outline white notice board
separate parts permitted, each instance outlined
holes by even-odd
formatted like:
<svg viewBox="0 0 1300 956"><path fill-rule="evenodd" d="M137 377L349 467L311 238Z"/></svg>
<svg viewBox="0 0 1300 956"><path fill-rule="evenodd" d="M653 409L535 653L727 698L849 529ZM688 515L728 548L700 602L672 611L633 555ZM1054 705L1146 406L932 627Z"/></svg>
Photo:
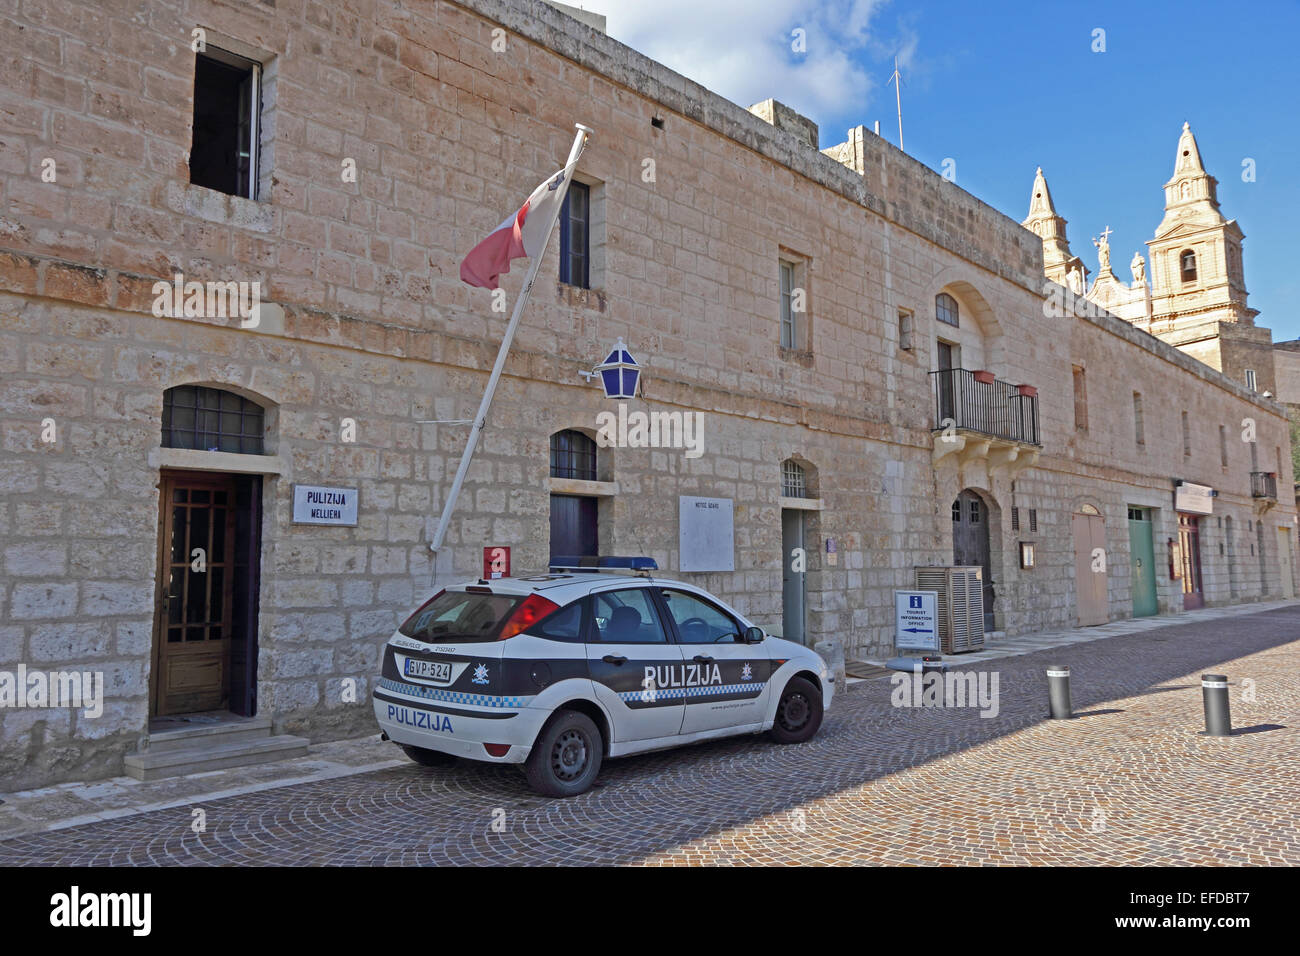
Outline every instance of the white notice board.
<svg viewBox="0 0 1300 956"><path fill-rule="evenodd" d="M939 650L937 623L937 591L913 591L895 590L896 629L896 647L925 650Z"/></svg>
<svg viewBox="0 0 1300 956"><path fill-rule="evenodd" d="M706 571L734 571L734 508L732 499L691 497L681 496L679 500L679 572Z"/></svg>

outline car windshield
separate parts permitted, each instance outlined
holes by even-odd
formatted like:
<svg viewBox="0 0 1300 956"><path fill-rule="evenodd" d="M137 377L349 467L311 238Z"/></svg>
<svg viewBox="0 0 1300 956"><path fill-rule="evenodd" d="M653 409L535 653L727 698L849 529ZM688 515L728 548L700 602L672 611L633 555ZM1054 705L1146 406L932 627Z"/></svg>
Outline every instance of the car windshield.
<svg viewBox="0 0 1300 956"><path fill-rule="evenodd" d="M398 631L405 636L428 642L489 642L496 639L504 622L522 600L519 596L457 591L444 591L422 606L402 624Z"/></svg>

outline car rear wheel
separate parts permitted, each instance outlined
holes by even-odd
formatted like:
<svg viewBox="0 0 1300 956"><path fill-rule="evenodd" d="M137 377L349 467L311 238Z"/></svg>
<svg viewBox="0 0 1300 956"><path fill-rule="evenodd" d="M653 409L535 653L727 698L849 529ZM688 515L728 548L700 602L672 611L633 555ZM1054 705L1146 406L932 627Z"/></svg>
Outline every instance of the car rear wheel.
<svg viewBox="0 0 1300 956"><path fill-rule="evenodd" d="M773 740L781 744L799 743L811 739L820 727L823 717L823 697L818 688L805 678L794 677L786 685L778 702L774 724L770 733Z"/></svg>
<svg viewBox="0 0 1300 956"><path fill-rule="evenodd" d="M539 793L555 797L569 797L583 793L591 787L598 775L602 759L603 744L598 728L589 717L576 711L566 710L557 713L543 729L530 753L525 766L525 772L530 786Z"/></svg>
<svg viewBox="0 0 1300 956"><path fill-rule="evenodd" d="M430 767L446 767L455 763L456 759L453 755L410 745L399 745L409 758L423 766Z"/></svg>

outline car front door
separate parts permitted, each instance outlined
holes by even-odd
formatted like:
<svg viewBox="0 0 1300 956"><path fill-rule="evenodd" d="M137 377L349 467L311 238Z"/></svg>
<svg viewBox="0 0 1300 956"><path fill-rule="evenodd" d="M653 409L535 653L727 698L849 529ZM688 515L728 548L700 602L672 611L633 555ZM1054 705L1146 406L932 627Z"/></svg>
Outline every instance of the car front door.
<svg viewBox="0 0 1300 956"><path fill-rule="evenodd" d="M684 694L672 685L683 669L682 649L670 641L667 629L648 587L624 587L601 590L590 595L592 612L586 646L590 675L597 697L612 718L614 741L621 742L673 736L680 733L684 710Z"/></svg>
<svg viewBox="0 0 1300 956"><path fill-rule="evenodd" d="M698 594L663 586L658 592L683 653L687 686L683 734L758 723L763 719L770 692L767 688L772 664L765 643L748 644L743 639L744 628L730 613Z"/></svg>

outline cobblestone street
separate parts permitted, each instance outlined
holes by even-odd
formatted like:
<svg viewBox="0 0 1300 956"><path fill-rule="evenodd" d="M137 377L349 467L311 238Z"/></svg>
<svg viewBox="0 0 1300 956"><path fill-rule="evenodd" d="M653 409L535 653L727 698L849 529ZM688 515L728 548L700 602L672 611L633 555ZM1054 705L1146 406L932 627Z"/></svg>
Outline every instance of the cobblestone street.
<svg viewBox="0 0 1300 956"><path fill-rule="evenodd" d="M750 737L606 763L597 789L576 799L551 801L532 794L518 770L464 764L441 772L413 764L167 809L0 842L0 863L31 864L765 864L1300 864L1300 607L1175 626L977 664L1000 679L998 716L984 719L976 708L895 708L889 676L858 682L836 701L819 736L809 745L783 747ZM1229 674L1235 736L1219 740L1202 736L1201 672ZM1074 721L1047 722L1045 666L1066 663L1073 669ZM191 832L193 808L206 812L206 833ZM395 755L376 745L376 761Z"/></svg>

